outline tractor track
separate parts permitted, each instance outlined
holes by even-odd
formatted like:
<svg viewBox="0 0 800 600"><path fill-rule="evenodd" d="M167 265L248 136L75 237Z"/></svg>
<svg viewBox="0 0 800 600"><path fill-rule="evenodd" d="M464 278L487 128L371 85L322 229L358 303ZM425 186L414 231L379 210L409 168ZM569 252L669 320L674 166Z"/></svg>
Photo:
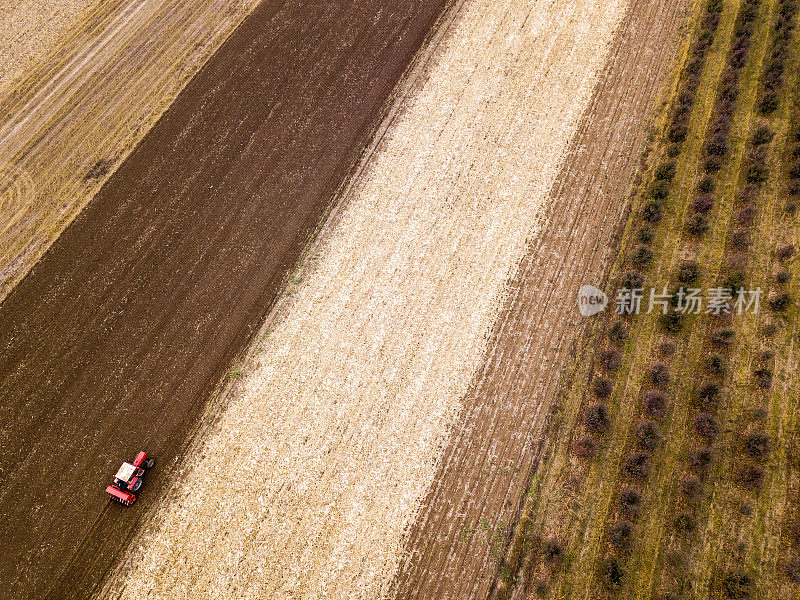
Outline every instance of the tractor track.
<svg viewBox="0 0 800 600"><path fill-rule="evenodd" d="M228 39L41 260L0 305L0 528L0 552L11 559L0 560L0 598L85 598L95 591L171 475L210 394L259 326L291 268L385 113L388 97L449 2L445 0L345 1L263 3ZM134 507L111 506L103 491L118 464L142 448L159 457Z"/></svg>

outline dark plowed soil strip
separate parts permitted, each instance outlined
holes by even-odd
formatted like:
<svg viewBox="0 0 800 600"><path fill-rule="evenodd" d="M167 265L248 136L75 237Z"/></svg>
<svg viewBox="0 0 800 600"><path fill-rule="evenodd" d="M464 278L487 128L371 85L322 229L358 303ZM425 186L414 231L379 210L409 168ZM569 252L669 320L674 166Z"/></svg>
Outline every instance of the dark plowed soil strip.
<svg viewBox="0 0 800 600"><path fill-rule="evenodd" d="M379 122L391 92L449 0L288 0L266 2L235 32L86 209L0 308L0 598L86 598L102 579L165 484L209 394L262 321L283 280ZM104 489L122 459L130 460L142 448L159 458L136 505L130 508L110 504Z"/></svg>
<svg viewBox="0 0 800 600"><path fill-rule="evenodd" d="M556 396L561 372L574 354L573 349L586 325L577 312L577 290L582 283L601 283L610 258L617 253L610 247L626 212L628 194L646 134L648 116L668 72L680 22L686 8L685 0L633 0L615 41L611 56L554 190L544 226L521 265L511 287L512 293L496 327L485 364L465 400L460 426L445 453L441 468L410 537L410 554L396 582L397 598L462 599L487 597L497 570L497 558L503 555L526 485L536 464L544 420Z"/></svg>

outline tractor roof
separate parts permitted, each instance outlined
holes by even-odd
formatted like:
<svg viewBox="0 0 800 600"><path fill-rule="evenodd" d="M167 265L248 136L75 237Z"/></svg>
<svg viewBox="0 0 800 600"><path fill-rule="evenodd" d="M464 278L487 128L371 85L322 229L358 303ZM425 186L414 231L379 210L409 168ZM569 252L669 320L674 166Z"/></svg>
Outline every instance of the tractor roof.
<svg viewBox="0 0 800 600"><path fill-rule="evenodd" d="M125 482L129 482L137 468L132 464L124 462L120 468L115 476L118 479Z"/></svg>

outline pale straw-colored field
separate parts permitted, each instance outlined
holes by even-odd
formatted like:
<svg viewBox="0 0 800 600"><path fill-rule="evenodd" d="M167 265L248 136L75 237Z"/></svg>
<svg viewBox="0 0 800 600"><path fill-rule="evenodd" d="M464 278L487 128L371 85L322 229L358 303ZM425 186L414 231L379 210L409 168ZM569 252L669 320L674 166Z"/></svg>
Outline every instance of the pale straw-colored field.
<svg viewBox="0 0 800 600"><path fill-rule="evenodd" d="M4 0L0 5L0 30L3 34L0 38L0 90L13 79L19 77L29 63L39 58L50 49L73 21L96 0Z"/></svg>
<svg viewBox="0 0 800 600"><path fill-rule="evenodd" d="M0 25L9 24L0 47L0 73L6 83L0 87L0 302L30 269L168 107L187 82L242 19L258 4L258 0L149 0L98 0L90 6L86 1L27 0L0 12Z"/></svg>
<svg viewBox="0 0 800 600"><path fill-rule="evenodd" d="M539 226L537 220L589 99L626 6L624 0L466 0L419 83L408 97L306 262L303 281L295 283L278 308L278 317L260 339L224 412L189 462L180 482L127 557L128 569L109 585L108 596L128 599L231 598L375 599L386 595L402 554L404 537L430 484L462 397L483 357L489 331L503 302L505 284Z"/></svg>

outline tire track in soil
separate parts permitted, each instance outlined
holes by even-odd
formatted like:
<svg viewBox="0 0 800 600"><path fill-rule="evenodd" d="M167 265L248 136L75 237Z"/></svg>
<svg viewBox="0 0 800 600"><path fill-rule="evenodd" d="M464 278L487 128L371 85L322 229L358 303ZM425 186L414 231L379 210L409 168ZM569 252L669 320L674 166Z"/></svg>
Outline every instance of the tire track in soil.
<svg viewBox="0 0 800 600"><path fill-rule="evenodd" d="M647 121L671 63L671 53L686 6L686 1L634 0L617 36L611 55L554 189L542 228L509 286L509 297L499 319L484 363L464 401L464 408L433 485L409 537L408 554L395 583L394 598L484 598L489 595L497 570L497 557L502 556L540 449L545 419L557 395L559 379L589 321L582 322L575 305L578 286L584 283L601 283L615 253L611 246L628 210L628 195L647 132Z"/></svg>
<svg viewBox="0 0 800 600"><path fill-rule="evenodd" d="M0 306L0 532L0 596L6 598L86 598L96 588L164 486L212 390L257 329L301 251L384 114L390 94L447 5L447 0L355 1L289 1L261 4L223 45L58 241ZM128 509L110 504L103 490L117 465L143 447L159 458L136 505Z"/></svg>

